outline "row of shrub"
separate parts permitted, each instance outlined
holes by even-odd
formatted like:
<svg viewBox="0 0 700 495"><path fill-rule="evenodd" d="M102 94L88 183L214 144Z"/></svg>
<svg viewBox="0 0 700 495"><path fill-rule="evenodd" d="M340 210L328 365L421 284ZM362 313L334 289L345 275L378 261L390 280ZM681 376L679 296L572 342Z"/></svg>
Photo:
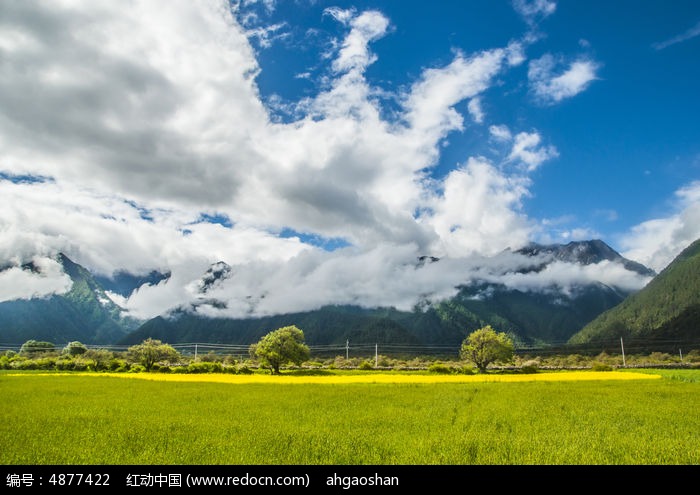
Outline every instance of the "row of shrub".
<svg viewBox="0 0 700 495"><path fill-rule="evenodd" d="M32 358L18 354L12 351L6 351L0 355L0 369L7 370L77 371L134 372L147 371L143 365L115 356L110 351L97 351L97 358L90 356L96 351L89 351L88 355L73 356L65 355L58 355L44 356ZM197 361L172 365L161 363L154 364L150 371L165 373L215 373L248 374L255 372L247 364L226 364L219 362Z"/></svg>
<svg viewBox="0 0 700 495"><path fill-rule="evenodd" d="M0 353L0 369L11 370L141 372L146 368L127 353L110 351L102 349L87 349L79 353L55 351L17 353L11 350ZM454 359L437 359L425 356L402 359L379 355L377 358L336 356L322 360L307 361L301 365L302 369L413 370L424 370L438 374L471 374L475 372L472 364ZM580 369L609 370L624 366L622 356L603 353L596 356L586 356L575 354L546 356L516 355L512 363L500 365L521 373L531 373L546 369ZM253 373L260 365L253 359L241 360L229 355L209 353L196 358L179 355L177 362L160 362L153 365L151 371L165 373L220 373L243 374ZM634 355L626 356L624 364L628 367L684 365L691 366L700 366L700 351L694 350L681 358L677 355L657 352L646 355Z"/></svg>

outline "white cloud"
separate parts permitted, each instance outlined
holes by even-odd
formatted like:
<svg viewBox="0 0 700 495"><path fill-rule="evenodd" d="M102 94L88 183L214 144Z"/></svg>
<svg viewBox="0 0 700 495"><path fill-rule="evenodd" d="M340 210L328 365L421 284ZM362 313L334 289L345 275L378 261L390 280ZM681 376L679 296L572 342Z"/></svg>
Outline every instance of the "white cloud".
<svg viewBox="0 0 700 495"><path fill-rule="evenodd" d="M596 71L600 68L600 64L594 61L582 58L571 62L564 71L557 71L559 65L551 54L547 54L538 59L532 60L529 65L528 76L531 89L538 100L546 104L554 104L578 94L588 88L591 82L598 79Z"/></svg>
<svg viewBox="0 0 700 495"><path fill-rule="evenodd" d="M438 263L416 270L416 250L414 245L378 245L370 250L358 250L350 248L329 253L309 252L301 255L283 264L251 264L233 267L234 274L230 280L208 293L206 297L212 297L229 302L228 308L222 312L229 315L254 314L270 314L315 309L327 304L355 304L369 307L380 306L392 306L409 311L422 296L444 298L454 294L458 281L457 274L449 272L450 262L442 268ZM207 308L210 315L215 311Z"/></svg>
<svg viewBox="0 0 700 495"><path fill-rule="evenodd" d="M525 164L506 172L483 158L463 156L464 165L435 180L428 178L450 133L463 132L465 112L482 121L481 94L497 85L501 74L525 60L520 43L470 54L456 53L448 64L428 68L390 97L398 103L394 118L383 117L376 89L365 78L365 70L378 59L370 44L388 33L390 21L378 11L326 10L347 32L333 50L321 91L294 103L295 120L277 123L270 115L255 81L260 70L249 37L225 1L133 1L127 10L119 4L57 0L50 4L25 2L4 3L0 36L4 56L0 60L0 178L0 260L53 256L60 250L79 263L105 275L122 268L137 274L156 269L173 273L168 281L142 288L124 303L136 316L151 316L201 300L195 283L213 262L224 261L235 267L233 276L212 292L227 302L230 315L261 314L308 309L329 303L384 304L408 309L423 297L446 298L490 255L524 244L538 227L521 211L531 185L526 173L557 153L535 132L512 135L506 126L489 128L492 136L513 145L505 159ZM65 290L65 276L39 277L18 272L17 263L4 276L18 277L16 283L1 284L6 297ZM352 247L328 253L303 241L304 235L347 240ZM416 271L416 257L427 253L447 257ZM232 227L201 221L202 214L227 216ZM43 182L7 180L22 174L52 178ZM288 231L300 232L299 238L281 236ZM536 15L548 12L543 3Z"/></svg>
<svg viewBox="0 0 700 495"><path fill-rule="evenodd" d="M432 68L425 71L419 81L413 85L410 92L405 98L406 118L409 125L408 134L419 143L423 143L427 146L438 141L449 132L463 129L463 117L453 108L457 103L465 99L475 97L490 86L494 77L503 69L503 63L506 58L506 51L502 49L493 49L468 58L459 52L449 65L443 68Z"/></svg>
<svg viewBox="0 0 700 495"><path fill-rule="evenodd" d="M554 146L540 146L542 138L539 133L535 132L531 133L525 132L520 132L515 136L512 148L508 160L519 161L526 165L528 171L533 171L545 161L557 157L558 153Z"/></svg>
<svg viewBox="0 0 700 495"><path fill-rule="evenodd" d="M556 9L556 2L549 0L513 0L513 7L517 13L523 17L528 24L533 24L537 21L545 18L553 14Z"/></svg>
<svg viewBox="0 0 700 495"><path fill-rule="evenodd" d="M433 213L424 219L435 231L439 236L439 253L452 257L463 257L470 254L479 253L493 254L509 247L519 247L526 243L532 227L529 221L520 211L523 199L528 196L529 179L522 177L508 177L484 159L470 158L465 165L449 173L442 183L443 194L436 198L432 209Z"/></svg>
<svg viewBox="0 0 700 495"><path fill-rule="evenodd" d="M355 8L347 9L342 9L338 7L329 7L324 10L324 14L329 15L339 22L345 25L349 25L351 20L355 17L357 12Z"/></svg>
<svg viewBox="0 0 700 495"><path fill-rule="evenodd" d="M0 212L0 260L20 259L17 263L25 263L36 255L47 257L62 251L75 261L99 273L109 275L116 270L125 269L133 273L147 273L155 268L167 272L171 266L187 263L196 265L196 272L205 271L209 264L221 259L234 260L285 260L309 248L294 238L284 238L250 227L235 225L229 229L217 224L196 223L201 213L195 209L150 210L146 215L135 205L117 196L54 183L14 184L8 181L0 181L0 194L7 202Z"/></svg>
<svg viewBox="0 0 700 495"><path fill-rule="evenodd" d="M543 270L535 272L533 268L550 259L545 256L533 258L507 251L488 257L477 255L445 258L433 263L417 264L415 246L386 244L365 251L349 248L333 252L307 251L283 263L262 262L233 265L231 276L204 293L199 292L199 278L194 274L175 273L179 279L141 288L129 301L128 306L134 314L148 315L147 310L160 307L163 313L175 300L186 306L193 303L195 312L210 317L248 317L313 310L329 304L349 304L367 307L392 307L407 312L426 300L437 301L457 294L457 286L477 282L502 284L511 289L536 292L558 292L574 297L582 286L596 282L628 290L639 290L650 279L629 271L619 264L605 261L595 265L582 266L555 261Z"/></svg>
<svg viewBox="0 0 700 495"><path fill-rule="evenodd" d="M531 172L537 169L544 162L559 156L557 149L553 145L541 146L542 138L538 132L520 132L514 136L506 125L491 125L489 128L489 133L493 141L504 144L512 144L511 149L506 161L522 164L527 172Z"/></svg>
<svg viewBox="0 0 700 495"><path fill-rule="evenodd" d="M72 283L71 279L63 272L60 264L51 258L36 256L31 260L35 268L32 272L15 265L0 271L0 302L17 299L28 299L42 297L47 297L54 294L62 294L70 290Z"/></svg>
<svg viewBox="0 0 700 495"><path fill-rule="evenodd" d="M689 40L698 36L700 36L700 20L695 25L684 32L669 39L662 42L659 42L652 44L653 48L657 50L661 50L673 45Z"/></svg>
<svg viewBox="0 0 700 495"><path fill-rule="evenodd" d="M283 31L287 23L278 23L268 26L259 27L248 29L245 34L250 38L254 38L262 48L269 48L274 41L288 37L289 33Z"/></svg>
<svg viewBox="0 0 700 495"><path fill-rule="evenodd" d="M695 181L675 192L674 213L666 217L646 221L632 228L630 232L622 237L621 244L626 257L646 265L659 272L665 268L680 252L693 242L700 238L700 181Z"/></svg>
<svg viewBox="0 0 700 495"><path fill-rule="evenodd" d="M507 62L510 67L515 67L523 63L526 59L525 51L522 42L514 41L510 42L506 49L506 54Z"/></svg>
<svg viewBox="0 0 700 495"><path fill-rule="evenodd" d="M335 18L349 24L351 28L350 32L346 37L337 58L333 61L333 69L337 72L341 72L353 70L363 70L376 60L376 56L372 55L368 47L370 42L382 37L386 32L389 25L388 19L377 11L368 11L351 18L347 11L343 11L342 15L338 14L334 15Z"/></svg>
<svg viewBox="0 0 700 495"><path fill-rule="evenodd" d="M277 0L244 0L245 3L253 4L258 3L262 3L267 11L269 12L273 12L275 10L276 6Z"/></svg>
<svg viewBox="0 0 700 495"><path fill-rule="evenodd" d="M652 278L628 270L620 263L611 262L606 260L596 264L586 265L558 262L554 262L548 265L540 272L534 272L520 273L513 271L495 278L491 281L499 281L512 289L536 292L548 291L564 293L571 296L575 295L577 289L589 284L600 283L630 291L641 290Z"/></svg>
<svg viewBox="0 0 700 495"><path fill-rule="evenodd" d="M495 139L499 141L509 141L512 139L512 135L508 127L504 125L491 125L489 128L489 132L491 136Z"/></svg>
<svg viewBox="0 0 700 495"><path fill-rule="evenodd" d="M224 2L192 2L177 0L167 3L135 2L127 9L117 4L58 1L49 4L22 2L3 5L5 19L13 20L12 28L32 40L32 45L4 53L0 70L2 119L0 123L0 145L4 151L2 167L17 173L32 173L80 183L148 201L181 202L211 206L227 203L242 183L242 172L258 158L250 139L250 127L229 124L244 121L251 127L265 128L267 117L253 80L259 68L244 32L231 18ZM7 24L0 25L0 39Z"/></svg>
<svg viewBox="0 0 700 495"><path fill-rule="evenodd" d="M468 111L475 123L483 123L485 116L485 114L482 108L481 101L480 97L475 97L470 100L468 104Z"/></svg>
<svg viewBox="0 0 700 495"><path fill-rule="evenodd" d="M409 91L401 94L404 110L395 123L383 120L363 72L376 58L368 44L385 34L389 21L379 12L327 11L349 27L330 65L337 71L327 89L299 105L309 115L289 124L272 123L253 81L259 69L245 32L236 22L223 2L169 1L165 10L156 2L137 2L128 10L116 6L56 1L48 11L39 4L11 4L9 17L18 19L12 29L32 41L5 55L2 65L0 139L4 152L2 168L16 174L44 175L55 178L57 203L75 188L94 191L94 196L127 198L149 210L186 211L190 217L205 209L227 214L238 226L279 233L285 227L326 237L341 237L359 246L371 246L378 242L417 242L425 248L437 235L413 219L413 213L432 192L431 185L423 180L424 170L436 163L442 138L463 126L455 104L478 96L504 67L505 50L497 49L466 56L458 53L449 65L427 69ZM134 260L157 258L145 249ZM108 254L102 248L93 258Z"/></svg>
<svg viewBox="0 0 700 495"><path fill-rule="evenodd" d="M243 9L247 9L249 10L260 5L264 8L264 11L268 14L273 13L276 7L277 0L231 0L231 6L235 11L239 11Z"/></svg>

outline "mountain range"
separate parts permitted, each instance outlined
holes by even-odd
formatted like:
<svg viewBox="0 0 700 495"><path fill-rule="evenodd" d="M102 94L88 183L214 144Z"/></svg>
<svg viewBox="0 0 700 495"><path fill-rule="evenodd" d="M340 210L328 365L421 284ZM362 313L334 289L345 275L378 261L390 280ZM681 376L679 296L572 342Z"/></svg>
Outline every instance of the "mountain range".
<svg viewBox="0 0 700 495"><path fill-rule="evenodd" d="M458 346L469 332L488 324L509 333L521 344L540 344L563 343L602 312L617 305L631 294L629 290L595 281L569 289L553 286L538 290L519 289L485 280L473 280L458 287L457 295L447 300L435 303L426 302L412 311L400 311L393 308L367 308L345 305L328 305L313 311L253 318L209 318L198 315L193 307L183 307L148 321L121 340L121 344L133 344L149 337L178 342L214 342L240 344L254 342L272 329L293 324L304 330L307 342L313 345L342 345L348 340L357 343L385 343ZM560 245L532 244L509 254L519 255L524 261L515 268L504 268L502 275L512 275L510 269L522 275L541 273L556 262L582 267L607 262L616 264L633 273L647 277L655 275L653 270L623 257L599 239ZM226 304L207 297L210 288L231 276L232 270L227 264L220 262L211 267L198 284L202 295L198 303L222 307ZM440 263L439 257L423 256L416 261L417 269L428 263Z"/></svg>
<svg viewBox="0 0 700 495"><path fill-rule="evenodd" d="M510 334L519 344L554 345L595 340L628 326L628 332L643 334L659 330L696 335L692 322L697 320L700 301L691 297L668 296L678 310L661 314L650 324L648 318L637 327L631 318L614 316L627 307L636 315L640 312L632 302L648 309L663 298L658 294L679 293L679 283L665 281L684 273L688 282L680 292L689 293L700 281L688 267L677 269L675 263L695 263L699 246L695 243L645 288L638 292L598 280L589 280L570 287L552 285L535 289L510 285L495 278L470 280L457 287L456 295L440 302L426 301L408 312L384 307L370 308L348 305L328 305L312 311L251 318L209 318L198 313L196 304L184 305L146 321L135 320L109 297L116 293L125 298L144 284L169 283L169 274L153 272L141 277L119 271L111 277L96 276L61 253L56 259L73 283L68 292L47 297L0 302L0 342L19 344L32 338L60 343L76 340L89 344L134 344L151 337L171 343L198 342L249 344L273 329L293 324L303 329L309 345L342 345L348 340L354 343L379 343L458 346L468 333L487 324ZM502 276L537 276L558 265L581 269L605 263L634 275L651 278L656 275L651 269L623 257L602 241L594 240L552 245L533 244L503 255L516 255L527 261L514 268L503 268ZM226 303L209 297L210 289L232 277L232 267L222 261L212 265L195 285L200 294L199 304L224 307ZM439 258L424 255L415 262L417 270L430 263L441 263ZM29 264L21 266L23 270L37 270Z"/></svg>
<svg viewBox="0 0 700 495"><path fill-rule="evenodd" d="M700 346L700 240L696 240L676 257L669 265L641 290L627 298L617 306L601 314L570 339L571 344L580 344L588 342L624 338L629 342L639 342L643 346L647 344L657 350L664 348L675 348L678 341L696 341Z"/></svg>

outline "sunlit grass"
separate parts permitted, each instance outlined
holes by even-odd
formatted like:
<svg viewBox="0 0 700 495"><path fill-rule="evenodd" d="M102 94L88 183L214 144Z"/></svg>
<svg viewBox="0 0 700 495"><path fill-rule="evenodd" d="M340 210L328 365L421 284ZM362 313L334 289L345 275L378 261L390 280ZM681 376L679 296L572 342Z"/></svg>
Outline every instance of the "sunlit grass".
<svg viewBox="0 0 700 495"><path fill-rule="evenodd" d="M649 373L611 372L566 372L529 375L404 375L413 382L397 382L402 376L381 374L324 376L106 374L0 374L0 392L4 400L0 428L0 464L694 464L700 464L700 384L687 373L682 380L667 378L648 379ZM341 378L370 380L363 383L337 381Z"/></svg>

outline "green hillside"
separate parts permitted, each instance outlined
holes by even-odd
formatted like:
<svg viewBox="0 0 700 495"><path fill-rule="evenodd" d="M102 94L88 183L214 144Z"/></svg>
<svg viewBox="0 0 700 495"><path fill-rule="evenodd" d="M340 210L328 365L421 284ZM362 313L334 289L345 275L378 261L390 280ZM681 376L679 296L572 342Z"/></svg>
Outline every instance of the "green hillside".
<svg viewBox="0 0 700 495"><path fill-rule="evenodd" d="M469 332L488 325L508 333L517 341L527 343L563 342L603 311L612 307L623 299L625 295L608 287L594 285L584 289L574 298L565 300L560 296L556 298L544 294L509 290L504 287L489 286L494 290L488 298L478 298L474 295L486 287L463 287L456 297L421 310L401 311L391 308L370 309L350 306L327 306L314 311L248 319L206 318L186 311L178 312L168 317L158 317L150 320L121 340L121 344L135 344L149 337L171 342L209 342L239 344L248 344L256 341L271 330L289 325L295 325L304 330L306 341L312 345L343 345L347 339L357 344L383 343L458 346Z"/></svg>
<svg viewBox="0 0 700 495"><path fill-rule="evenodd" d="M570 339L570 343L575 344L585 343L595 340L606 340L622 337L639 337L657 341L668 339L696 339L700 337L700 238L689 246L642 290L626 299L620 304L602 314Z"/></svg>
<svg viewBox="0 0 700 495"><path fill-rule="evenodd" d="M88 270L72 261L61 253L58 260L73 283L71 289L65 294L27 300L7 301L0 303L0 342L18 344L33 339L61 343L78 340L84 343L98 343L113 342L124 336L124 334L139 325L138 321L122 317L120 308L110 300Z"/></svg>
<svg viewBox="0 0 700 495"><path fill-rule="evenodd" d="M257 341L263 336L274 329L290 325L296 325L304 330L306 342L315 345L345 344L346 339L355 343L366 342L376 343L395 342L416 344L417 340L403 327L386 316L377 314L360 308L344 306L328 306L315 311L244 319L208 318L185 312L176 313L168 317L157 317L150 320L121 340L122 344L136 344L149 337L173 343L182 342L206 342L236 344L249 344Z"/></svg>

